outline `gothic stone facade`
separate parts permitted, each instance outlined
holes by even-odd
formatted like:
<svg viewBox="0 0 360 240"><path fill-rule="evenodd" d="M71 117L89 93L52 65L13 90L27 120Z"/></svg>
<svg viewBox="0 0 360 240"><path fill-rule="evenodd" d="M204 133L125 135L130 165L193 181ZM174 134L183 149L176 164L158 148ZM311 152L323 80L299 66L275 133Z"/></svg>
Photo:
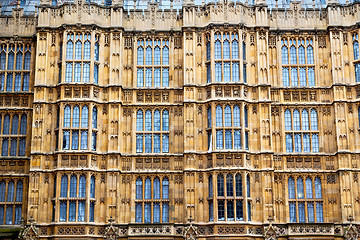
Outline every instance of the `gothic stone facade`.
<svg viewBox="0 0 360 240"><path fill-rule="evenodd" d="M0 234L9 238L21 229L19 237L25 239L264 239L358 239L360 230L360 155L359 111L360 93L360 61L359 57L360 3L342 5L330 1L326 8L304 9L299 2L291 2L288 9L270 8L260 0L253 5L223 1L197 6L185 0L181 9L159 9L158 3L150 2L145 10L126 10L121 1L113 1L111 7L77 1L52 7L50 1L42 0L35 15L25 15L21 8L14 8L11 16L0 16L0 77L1 82L0 105L1 126L0 211Z"/></svg>

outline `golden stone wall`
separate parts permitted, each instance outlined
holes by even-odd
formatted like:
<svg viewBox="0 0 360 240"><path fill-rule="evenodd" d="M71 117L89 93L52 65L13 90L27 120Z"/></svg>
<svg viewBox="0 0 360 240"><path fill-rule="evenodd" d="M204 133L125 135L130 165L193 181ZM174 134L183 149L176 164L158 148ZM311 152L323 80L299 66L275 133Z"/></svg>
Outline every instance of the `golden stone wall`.
<svg viewBox="0 0 360 240"><path fill-rule="evenodd" d="M254 6L224 1L196 7L192 1L184 1L182 9L160 9L157 3L150 2L147 10L126 10L120 1L113 1L113 6L107 7L79 2L52 7L48 1L42 0L36 16L24 16L21 9L14 9L11 17L0 16L0 44L32 43L30 81L30 92L4 91L0 93L0 113L26 112L33 120L28 122L26 155L21 157L1 156L0 180L24 179L23 225L2 225L0 229L25 229L19 233L23 239L145 239L288 239L358 239L360 230L359 171L359 107L360 87L356 81L353 45L355 33L360 34L360 3L340 5L331 1L325 9L303 9L300 2L290 2L289 9L269 9L263 1L256 1ZM140 40L168 41L169 55L169 87L137 87L137 71L140 65L146 70L147 66L137 64L138 44ZM137 112L139 111L169 111L169 129L157 134L169 135L169 150L162 153L137 153L137 134L144 134L137 129ZM286 64L282 58L283 41L312 40L314 62L305 64ZM136 179L148 177L154 182L156 178L169 180L169 198L136 199ZM233 60L215 58L215 41L217 34L232 33L238 37L240 58ZM317 128L312 121L310 130L288 130L285 126L285 111L297 111L317 112ZM137 223L136 205L169 205L169 221ZM315 85L310 85L308 76L306 86L284 86L283 67L314 69ZM300 176L304 180L321 181L320 197L302 197L298 191L295 199L290 198L289 178L295 179L295 186ZM83 45L89 35L90 59L67 59L68 34L73 34L75 43L78 33ZM240 115L239 126L217 126L215 109L219 106L239 107ZM217 181L221 173L224 177L241 175L241 196L220 196ZM89 124L85 127L66 127L65 114L67 105L73 110L78 105L82 112L85 105L89 110ZM318 148L312 143L311 152L306 152L305 147L299 152L287 152L286 136L290 134L319 139ZM239 64L239 82L215 82L217 62ZM219 149L216 135L219 130L239 131L242 149ZM78 183L84 176L86 189L84 194L73 197L63 196L61 185L62 176L67 176L69 187L72 175L76 177ZM89 64L89 82L67 82L66 65ZM65 131L80 133L87 132L87 146L72 150L72 145L66 150ZM242 219L232 219L225 205L224 222L218 211L221 203L241 202L243 211ZM296 220L292 223L290 214L291 204L306 206L305 222L301 222L298 209ZM321 205L323 209L323 219L319 221L317 212L313 223L308 211L311 205L317 209ZM70 221L69 205L76 202L75 221ZM67 206L66 221L61 221L61 203ZM84 204L84 219L79 221L79 208ZM209 193L209 176L213 179L213 193ZM97 113L97 123L92 124L95 109ZM99 60L94 50L99 44ZM207 45L212 49L207 59ZM94 80L98 66L98 83ZM91 136L96 135L96 148ZM212 121L208 123L208 108ZM145 221L144 207L141 222ZM209 205L213 205L213 218ZM94 208L94 220L90 215Z"/></svg>

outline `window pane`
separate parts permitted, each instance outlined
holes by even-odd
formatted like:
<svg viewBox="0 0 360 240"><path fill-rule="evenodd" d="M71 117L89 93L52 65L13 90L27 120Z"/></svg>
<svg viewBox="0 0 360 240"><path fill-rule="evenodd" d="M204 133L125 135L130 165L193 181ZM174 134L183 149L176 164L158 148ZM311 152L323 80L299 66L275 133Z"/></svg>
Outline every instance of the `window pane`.
<svg viewBox="0 0 360 240"><path fill-rule="evenodd" d="M318 177L316 177L315 180L315 195L316 199L321 199L322 197L322 192L321 183L321 179Z"/></svg>
<svg viewBox="0 0 360 240"><path fill-rule="evenodd" d="M80 176L79 185L79 197L81 198L85 198L86 196L86 177L83 175Z"/></svg>
<svg viewBox="0 0 360 240"><path fill-rule="evenodd" d="M169 199L169 182L168 178L165 177L162 182L162 198L165 199Z"/></svg>
<svg viewBox="0 0 360 240"><path fill-rule="evenodd" d="M8 183L7 196L7 202L13 202L14 200L14 183L15 182L11 181Z"/></svg>
<svg viewBox="0 0 360 240"><path fill-rule="evenodd" d="M239 70L239 63L232 63L232 81L234 82L238 82L240 81Z"/></svg>
<svg viewBox="0 0 360 240"><path fill-rule="evenodd" d="M88 120L89 116L87 115L89 115L88 108L87 106L83 106L82 110L81 123L81 127L84 128L88 127Z"/></svg>
<svg viewBox="0 0 360 240"><path fill-rule="evenodd" d="M22 202L23 198L23 183L22 181L18 181L17 183L16 198L16 202Z"/></svg>
<svg viewBox="0 0 360 240"><path fill-rule="evenodd" d="M293 152L293 139L292 134L286 134L286 152Z"/></svg>
<svg viewBox="0 0 360 240"><path fill-rule="evenodd" d="M76 203L75 201L71 201L70 203L69 201L69 221L75 221L76 219Z"/></svg>
<svg viewBox="0 0 360 240"><path fill-rule="evenodd" d="M160 180L159 178L155 178L154 180L153 193L153 198L156 199L160 199Z"/></svg>
<svg viewBox="0 0 360 240"><path fill-rule="evenodd" d="M142 180L141 178L137 178L136 183L136 199L142 199Z"/></svg>
<svg viewBox="0 0 360 240"><path fill-rule="evenodd" d="M222 68L221 63L217 63L219 62L215 63L215 81L217 82L221 82L222 80Z"/></svg>
<svg viewBox="0 0 360 240"><path fill-rule="evenodd" d="M298 203L298 209L299 217L299 221L300 223L304 223L305 221L305 204L303 203Z"/></svg>
<svg viewBox="0 0 360 240"><path fill-rule="evenodd" d="M224 63L224 81L226 82L230 82L230 63Z"/></svg>
<svg viewBox="0 0 360 240"><path fill-rule="evenodd" d="M216 148L219 149L223 149L223 131L221 130L217 130L216 133Z"/></svg>
<svg viewBox="0 0 360 240"><path fill-rule="evenodd" d="M78 204L78 221L85 221L85 201L79 201Z"/></svg>
<svg viewBox="0 0 360 240"><path fill-rule="evenodd" d="M225 210L224 201L222 200L218 200L218 221L225 221Z"/></svg>
<svg viewBox="0 0 360 240"><path fill-rule="evenodd" d="M13 75L12 73L8 73L7 78L6 87L6 91L12 91L13 89Z"/></svg>
<svg viewBox="0 0 360 240"><path fill-rule="evenodd" d="M224 196L224 178L222 174L219 174L217 177L217 188L218 196Z"/></svg>
<svg viewBox="0 0 360 240"><path fill-rule="evenodd" d="M289 68L283 68L282 71L283 82L283 86L290 86L289 73Z"/></svg>
<svg viewBox="0 0 360 240"><path fill-rule="evenodd" d="M288 48L284 46L283 46L281 50L282 52L282 64L288 64Z"/></svg>
<svg viewBox="0 0 360 240"><path fill-rule="evenodd" d="M141 223L142 221L142 205L141 203L137 203L136 206L135 212L136 210L135 216L135 220L137 223Z"/></svg>
<svg viewBox="0 0 360 240"><path fill-rule="evenodd" d="M289 199L295 199L295 185L294 180L291 176L288 180L288 189Z"/></svg>
<svg viewBox="0 0 360 240"><path fill-rule="evenodd" d="M230 202L228 199L227 204L227 221L234 221L234 202L231 200Z"/></svg>
<svg viewBox="0 0 360 240"><path fill-rule="evenodd" d="M145 199L151 199L151 180L150 178L146 178L145 183Z"/></svg>
<svg viewBox="0 0 360 240"><path fill-rule="evenodd" d="M316 202L316 216L317 222L323 222L323 204L318 202L317 204Z"/></svg>
<svg viewBox="0 0 360 240"><path fill-rule="evenodd" d="M14 91L21 91L21 74L16 74L15 77Z"/></svg>
<svg viewBox="0 0 360 240"><path fill-rule="evenodd" d="M85 150L88 149L88 131L81 131L81 150Z"/></svg>
<svg viewBox="0 0 360 240"><path fill-rule="evenodd" d="M150 223L151 221L151 204L149 203L145 203L144 218L144 222L146 223Z"/></svg>
<svg viewBox="0 0 360 240"><path fill-rule="evenodd" d="M313 152L319 152L319 138L318 134L312 134L312 148Z"/></svg>
<svg viewBox="0 0 360 240"><path fill-rule="evenodd" d="M160 204L158 203L154 203L153 208L153 222L155 223L159 223L160 221Z"/></svg>
<svg viewBox="0 0 360 240"><path fill-rule="evenodd" d="M6 217L5 224L8 225L12 225L13 223L13 206L7 205L6 210Z"/></svg>
<svg viewBox="0 0 360 240"><path fill-rule="evenodd" d="M308 221L309 223L313 223L314 221L314 207L313 203L307 203L307 209L308 217Z"/></svg>
<svg viewBox="0 0 360 240"><path fill-rule="evenodd" d="M290 222L297 222L296 206L296 204L294 203L289 203L289 208Z"/></svg>
<svg viewBox="0 0 360 240"><path fill-rule="evenodd" d="M304 197L304 187L303 178L301 177L300 176L297 180L297 198L299 199L303 199Z"/></svg>
<svg viewBox="0 0 360 240"><path fill-rule="evenodd" d="M63 175L61 179L61 188L60 197L67 197L68 181L68 179L66 175Z"/></svg>
<svg viewBox="0 0 360 240"><path fill-rule="evenodd" d="M291 86L298 86L298 73L297 69L299 68L293 67L291 69Z"/></svg>
<svg viewBox="0 0 360 240"><path fill-rule="evenodd" d="M242 221L244 220L243 215L243 201L241 200L237 200L236 203L236 220L238 221Z"/></svg>
<svg viewBox="0 0 360 240"><path fill-rule="evenodd" d="M63 201L62 201L60 203L60 214L59 221L66 221L67 207L67 202Z"/></svg>
<svg viewBox="0 0 360 240"><path fill-rule="evenodd" d="M221 106L217 106L216 109L216 126L218 127L222 127L223 123L222 116L223 118L222 113L222 108Z"/></svg>
<svg viewBox="0 0 360 240"><path fill-rule="evenodd" d="M72 175L70 179L70 197L77 197L77 177L74 175Z"/></svg>
<svg viewBox="0 0 360 240"><path fill-rule="evenodd" d="M162 222L165 223L169 222L169 207L168 203L163 203L162 216Z"/></svg>
<svg viewBox="0 0 360 240"><path fill-rule="evenodd" d="M226 177L226 192L227 196L233 196L233 176L230 174L229 173Z"/></svg>

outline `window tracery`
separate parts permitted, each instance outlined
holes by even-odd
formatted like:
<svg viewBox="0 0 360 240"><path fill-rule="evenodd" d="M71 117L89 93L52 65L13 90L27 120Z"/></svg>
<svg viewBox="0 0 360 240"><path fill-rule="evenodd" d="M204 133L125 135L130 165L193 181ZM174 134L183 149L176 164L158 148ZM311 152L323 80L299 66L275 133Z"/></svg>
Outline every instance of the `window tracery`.
<svg viewBox="0 0 360 240"><path fill-rule="evenodd" d="M74 174L69 175L64 173L61 177L60 194L58 198L59 202L59 221L62 222L68 221L69 222L85 222L85 216L88 216L89 221L92 222L94 221L95 192L95 176L91 175L90 179L84 174ZM89 192L86 191L87 182L90 182ZM85 209L89 209L88 211ZM55 196L56 198L56 191Z"/></svg>
<svg viewBox="0 0 360 240"><path fill-rule="evenodd" d="M285 125L286 151L287 152L305 152L309 153L312 152L314 153L319 152L319 139L318 118L317 109L295 109L291 110L287 108L284 113Z"/></svg>
<svg viewBox="0 0 360 240"><path fill-rule="evenodd" d="M169 112L167 109L159 110L161 109L156 109L153 111L149 109L144 111L140 108L137 112L136 121L136 153L169 153Z"/></svg>
<svg viewBox="0 0 360 240"><path fill-rule="evenodd" d="M169 40L164 38L162 39L139 39L137 42L137 87L169 87Z"/></svg>
<svg viewBox="0 0 360 240"><path fill-rule="evenodd" d="M91 146L90 148L92 151L96 151L97 141L97 107L95 106L92 107L92 122L93 123L89 124L89 114L90 114L88 105L74 105L73 107L70 105L66 105L64 109L64 117L62 129L63 140L62 143L62 150L87 150L89 149L88 143L91 142ZM79 119L81 115L81 120ZM88 134L91 133L91 135Z"/></svg>
<svg viewBox="0 0 360 240"><path fill-rule="evenodd" d="M310 223L317 222L323 222L323 204L322 193L321 178L317 176L315 177L309 176L305 176L305 178L301 176L296 177L290 176L288 179L288 187L289 209L290 222Z"/></svg>
<svg viewBox="0 0 360 240"><path fill-rule="evenodd" d="M140 223L165 223L169 222L169 180L166 176L161 178L156 176L157 177L145 177L147 178L138 177L136 180L136 185L135 216L135 222Z"/></svg>
<svg viewBox="0 0 360 240"><path fill-rule="evenodd" d="M76 33L68 32L66 40L66 47L65 70L65 82L90 82L91 49L91 33ZM93 82L98 84L98 72L99 50L99 35L97 34L95 35L94 54L94 59Z"/></svg>
<svg viewBox="0 0 360 240"><path fill-rule="evenodd" d="M31 49L31 45L29 44L16 43L6 44L4 43L0 45L0 91L12 92L29 91L30 77Z"/></svg>
<svg viewBox="0 0 360 240"><path fill-rule="evenodd" d="M1 179L0 182L0 225L20 225L22 216L23 198L23 194L24 188L22 179Z"/></svg>
<svg viewBox="0 0 360 240"><path fill-rule="evenodd" d="M2 140L1 149L1 156L25 156L26 152L26 145L27 123L27 114L12 113L2 114L0 112L0 132Z"/></svg>
<svg viewBox="0 0 360 240"><path fill-rule="evenodd" d="M239 173L219 173L217 174L212 174L208 176L208 194L209 216L209 221L245 221L245 219L251 220L251 202L252 200L250 194L250 178L249 174L245 174L245 178L243 181L243 174ZM245 208L248 211L244 211Z"/></svg>
<svg viewBox="0 0 360 240"><path fill-rule="evenodd" d="M211 107L208 107L207 113L208 125L207 123L208 143L208 150L212 149L212 141L211 143L212 135L212 128L214 128L216 141L215 142L215 149L240 149L244 148L248 151L248 142L247 107L244 107L244 116L241 121L241 105L233 105L227 104L225 105L217 105L215 108L215 127L212 126L212 114ZM242 137L244 135L244 140L245 142L243 147L242 143ZM241 122L244 122L242 127Z"/></svg>
<svg viewBox="0 0 360 240"><path fill-rule="evenodd" d="M300 86L302 87L307 86L311 87L315 86L315 72L314 57L313 38L282 38L281 42L282 48L281 47L282 59L282 70L283 86L288 87L296 87Z"/></svg>

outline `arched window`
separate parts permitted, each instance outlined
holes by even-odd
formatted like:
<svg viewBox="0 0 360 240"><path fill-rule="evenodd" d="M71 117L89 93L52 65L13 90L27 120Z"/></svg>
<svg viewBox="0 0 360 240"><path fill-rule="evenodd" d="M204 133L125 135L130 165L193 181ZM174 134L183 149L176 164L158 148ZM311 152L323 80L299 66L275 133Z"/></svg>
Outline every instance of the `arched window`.
<svg viewBox="0 0 360 240"><path fill-rule="evenodd" d="M230 42L227 40L226 39L223 43L223 59L230 59Z"/></svg>
<svg viewBox="0 0 360 240"><path fill-rule="evenodd" d="M313 47L309 45L307 48L307 64L314 64L314 58Z"/></svg>
<svg viewBox="0 0 360 240"><path fill-rule="evenodd" d="M318 130L318 126L317 111L314 109L312 109L311 112L311 130Z"/></svg>
<svg viewBox="0 0 360 240"><path fill-rule="evenodd" d="M146 65L152 65L152 49L149 45L146 49Z"/></svg>
<svg viewBox="0 0 360 240"><path fill-rule="evenodd" d="M138 110L137 113L137 125L136 130L139 131L143 131L143 112L142 110Z"/></svg>
<svg viewBox="0 0 360 240"><path fill-rule="evenodd" d="M64 113L64 127L70 127L70 126L71 110L69 105L68 104L65 108Z"/></svg>
<svg viewBox="0 0 360 240"><path fill-rule="evenodd" d="M299 199L303 199L304 197L304 187L303 178L301 177L300 176L297 180L297 198Z"/></svg>
<svg viewBox="0 0 360 240"><path fill-rule="evenodd" d="M238 42L237 40L233 40L231 45L232 49L232 59L239 59L239 49Z"/></svg>
<svg viewBox="0 0 360 240"><path fill-rule="evenodd" d="M153 198L156 199L160 199L160 180L157 176L154 180L153 193Z"/></svg>
<svg viewBox="0 0 360 240"><path fill-rule="evenodd" d="M235 180L236 190L236 195L237 197L242 196L242 176L240 174L236 174Z"/></svg>
<svg viewBox="0 0 360 240"><path fill-rule="evenodd" d="M163 53L162 59L163 63L161 64L165 65L169 65L169 49L166 45L165 48L164 46L162 51L163 51L162 55Z"/></svg>
<svg viewBox="0 0 360 240"><path fill-rule="evenodd" d="M154 65L160 65L161 55L161 51L159 46L156 46L154 50Z"/></svg>
<svg viewBox="0 0 360 240"><path fill-rule="evenodd" d="M208 180L208 189L209 193L208 194L209 198L212 198L213 196L213 179L212 175L209 175Z"/></svg>
<svg viewBox="0 0 360 240"><path fill-rule="evenodd" d="M222 112L222 108L219 104L216 108L216 126L218 127L222 127L223 125Z"/></svg>
<svg viewBox="0 0 360 240"><path fill-rule="evenodd" d="M16 75L15 73L15 80L14 87L14 91L21 91L21 74L17 73Z"/></svg>
<svg viewBox="0 0 360 240"><path fill-rule="evenodd" d="M150 110L147 110L145 114L145 131L151 131L152 127L152 115Z"/></svg>
<svg viewBox="0 0 360 240"><path fill-rule="evenodd" d="M86 194L86 179L85 175L81 175L79 181L79 197L81 198L85 198Z"/></svg>
<svg viewBox="0 0 360 240"><path fill-rule="evenodd" d="M144 63L144 48L141 46L140 45L137 49L137 64L139 65L143 65ZM139 45L139 40L138 43Z"/></svg>
<svg viewBox="0 0 360 240"><path fill-rule="evenodd" d="M294 141L294 146L295 152L301 152L302 148L301 134L295 134Z"/></svg>
<svg viewBox="0 0 360 240"><path fill-rule="evenodd" d="M11 181L8 183L7 196L7 201L9 202L13 202L14 200L14 183L15 182Z"/></svg>
<svg viewBox="0 0 360 240"><path fill-rule="evenodd" d="M70 197L77 197L77 177L74 175L72 175L70 179Z"/></svg>
<svg viewBox="0 0 360 240"><path fill-rule="evenodd" d="M354 41L353 46L354 60L360 59L359 58L359 45L358 41Z"/></svg>
<svg viewBox="0 0 360 240"><path fill-rule="evenodd" d="M89 48L91 48L90 43L89 41L85 41L84 43L83 58L83 59L88 60L90 59L90 53L91 49Z"/></svg>
<svg viewBox="0 0 360 240"><path fill-rule="evenodd" d="M72 41L68 41L67 44L66 59L72 59L73 57L73 43Z"/></svg>
<svg viewBox="0 0 360 240"><path fill-rule="evenodd" d="M296 108L293 112L294 130L300 130L300 114L298 110Z"/></svg>
<svg viewBox="0 0 360 240"><path fill-rule="evenodd" d="M4 121L3 134L9 134L10 128L10 117L7 113L4 118Z"/></svg>
<svg viewBox="0 0 360 240"><path fill-rule="evenodd" d="M90 185L90 198L95 198L95 177L93 176L91 176Z"/></svg>
<svg viewBox="0 0 360 240"><path fill-rule="evenodd" d="M22 64L23 56L22 52L18 51L16 55L16 68L17 70L21 70L22 68Z"/></svg>
<svg viewBox="0 0 360 240"><path fill-rule="evenodd" d="M142 183L143 185L142 180L139 176L139 178L137 178L136 183L136 199L142 199Z"/></svg>
<svg viewBox="0 0 360 240"><path fill-rule="evenodd" d="M296 48L295 46L291 46L290 49L290 63L293 64L297 64L297 59Z"/></svg>
<svg viewBox="0 0 360 240"><path fill-rule="evenodd" d="M302 112L302 130L309 130L309 115L307 110L305 108Z"/></svg>
<svg viewBox="0 0 360 240"><path fill-rule="evenodd" d="M309 177L307 177L306 180L306 198L308 199L312 199L313 197L312 181L313 180Z"/></svg>
<svg viewBox="0 0 360 240"><path fill-rule="evenodd" d="M248 127L248 109L247 105L244 109L244 123L245 127Z"/></svg>
<svg viewBox="0 0 360 240"><path fill-rule="evenodd" d="M300 46L298 49L299 53L299 64L305 64L305 50L304 46Z"/></svg>
<svg viewBox="0 0 360 240"><path fill-rule="evenodd" d="M320 177L316 177L315 180L315 198L317 199L321 199L322 197L322 192L321 181Z"/></svg>
<svg viewBox="0 0 360 240"><path fill-rule="evenodd" d="M221 59L221 44L220 40L216 40L215 43L215 59Z"/></svg>
<svg viewBox="0 0 360 240"><path fill-rule="evenodd" d="M281 49L282 53L282 64L288 64L288 48L285 46L284 45Z"/></svg>
<svg viewBox="0 0 360 240"><path fill-rule="evenodd" d="M96 130L97 126L97 107L94 106L93 108L92 121L92 128L95 128Z"/></svg>
<svg viewBox="0 0 360 240"><path fill-rule="evenodd" d="M10 156L16 156L17 154L17 141L18 143L17 139L11 139L10 154Z"/></svg>
<svg viewBox="0 0 360 240"><path fill-rule="evenodd" d="M207 127L210 128L211 128L212 122L211 120L212 116L210 115L212 115L211 111L211 107L208 107L207 110ZM360 116L360 112L359 110L359 114Z"/></svg>
<svg viewBox="0 0 360 240"><path fill-rule="evenodd" d="M61 179L61 188L60 197L67 197L68 193L68 177L65 175L63 175Z"/></svg>
<svg viewBox="0 0 360 240"><path fill-rule="evenodd" d="M11 134L18 134L18 127L19 119L18 115L14 114L16 115L13 115L12 122L12 127Z"/></svg>
<svg viewBox="0 0 360 240"><path fill-rule="evenodd" d="M235 105L233 110L234 112L233 119L234 117L234 127L240 127L240 110L239 106Z"/></svg>
<svg viewBox="0 0 360 240"><path fill-rule="evenodd" d="M145 180L145 199L151 199L151 180L148 176Z"/></svg>
<svg viewBox="0 0 360 240"><path fill-rule="evenodd" d="M14 68L14 52L11 51L8 55L8 62L7 69L9 70L13 70Z"/></svg>
<svg viewBox="0 0 360 240"><path fill-rule="evenodd" d="M75 47L75 59L79 60L83 57L81 55L82 53L82 43L79 39L77 42L76 40Z"/></svg>
<svg viewBox="0 0 360 240"><path fill-rule="evenodd" d="M295 185L293 177L290 177L288 180L288 189L289 199L295 199Z"/></svg>
<svg viewBox="0 0 360 240"><path fill-rule="evenodd" d="M221 174L220 173L217 177L217 188L218 196L224 196L224 176Z"/></svg>
<svg viewBox="0 0 360 240"><path fill-rule="evenodd" d="M285 110L284 116L285 120L285 130L292 130L292 125L291 114L290 110L286 109L288 110Z"/></svg>
<svg viewBox="0 0 360 240"><path fill-rule="evenodd" d="M75 106L73 110L72 126L73 127L79 127L80 111L78 106Z"/></svg>
<svg viewBox="0 0 360 240"><path fill-rule="evenodd" d="M87 106L83 106L82 110L81 123L81 127L88 127L88 108Z"/></svg>
<svg viewBox="0 0 360 240"><path fill-rule="evenodd" d="M2 156L8 156L8 148L9 140L7 139L3 139L2 144Z"/></svg>
<svg viewBox="0 0 360 240"><path fill-rule="evenodd" d="M99 61L99 43L96 42L95 45L94 53L95 59L95 61ZM98 66L97 64L96 66Z"/></svg>
<svg viewBox="0 0 360 240"><path fill-rule="evenodd" d="M292 134L286 134L286 152L293 152L293 141Z"/></svg>
<svg viewBox="0 0 360 240"><path fill-rule="evenodd" d="M30 52L26 52L25 54L24 63L24 69L26 70L30 70L31 54Z"/></svg>
<svg viewBox="0 0 360 240"><path fill-rule="evenodd" d="M160 116L160 112L159 110L155 110L154 113L154 131L160 131L160 122L161 124Z"/></svg>
<svg viewBox="0 0 360 240"><path fill-rule="evenodd" d="M162 184L162 199L169 199L169 181L167 177L165 177L164 179L163 177Z"/></svg>
<svg viewBox="0 0 360 240"><path fill-rule="evenodd" d="M166 110L163 110L162 117L162 130L165 131L169 131L169 114L168 110L164 109Z"/></svg>
<svg viewBox="0 0 360 240"><path fill-rule="evenodd" d="M225 108L225 127L231 127L232 125L232 118L231 109L229 105L228 104Z"/></svg>
<svg viewBox="0 0 360 240"><path fill-rule="evenodd" d="M23 190L23 183L22 181L18 181L17 183L16 194L16 202L22 202Z"/></svg>
<svg viewBox="0 0 360 240"><path fill-rule="evenodd" d="M233 196L233 176L230 174L229 173L226 177L226 196Z"/></svg>
<svg viewBox="0 0 360 240"><path fill-rule="evenodd" d="M251 175L247 174L247 179L246 177L247 185L247 197L250 197L251 193L251 187L250 176Z"/></svg>
<svg viewBox="0 0 360 240"><path fill-rule="evenodd" d="M3 181L1 181L0 184L0 202L4 202L5 201L6 189L6 183ZM1 225L3 223L1 222L0 222Z"/></svg>
<svg viewBox="0 0 360 240"><path fill-rule="evenodd" d="M3 50L0 55L0 69L3 70L5 69L6 63L6 54Z"/></svg>

